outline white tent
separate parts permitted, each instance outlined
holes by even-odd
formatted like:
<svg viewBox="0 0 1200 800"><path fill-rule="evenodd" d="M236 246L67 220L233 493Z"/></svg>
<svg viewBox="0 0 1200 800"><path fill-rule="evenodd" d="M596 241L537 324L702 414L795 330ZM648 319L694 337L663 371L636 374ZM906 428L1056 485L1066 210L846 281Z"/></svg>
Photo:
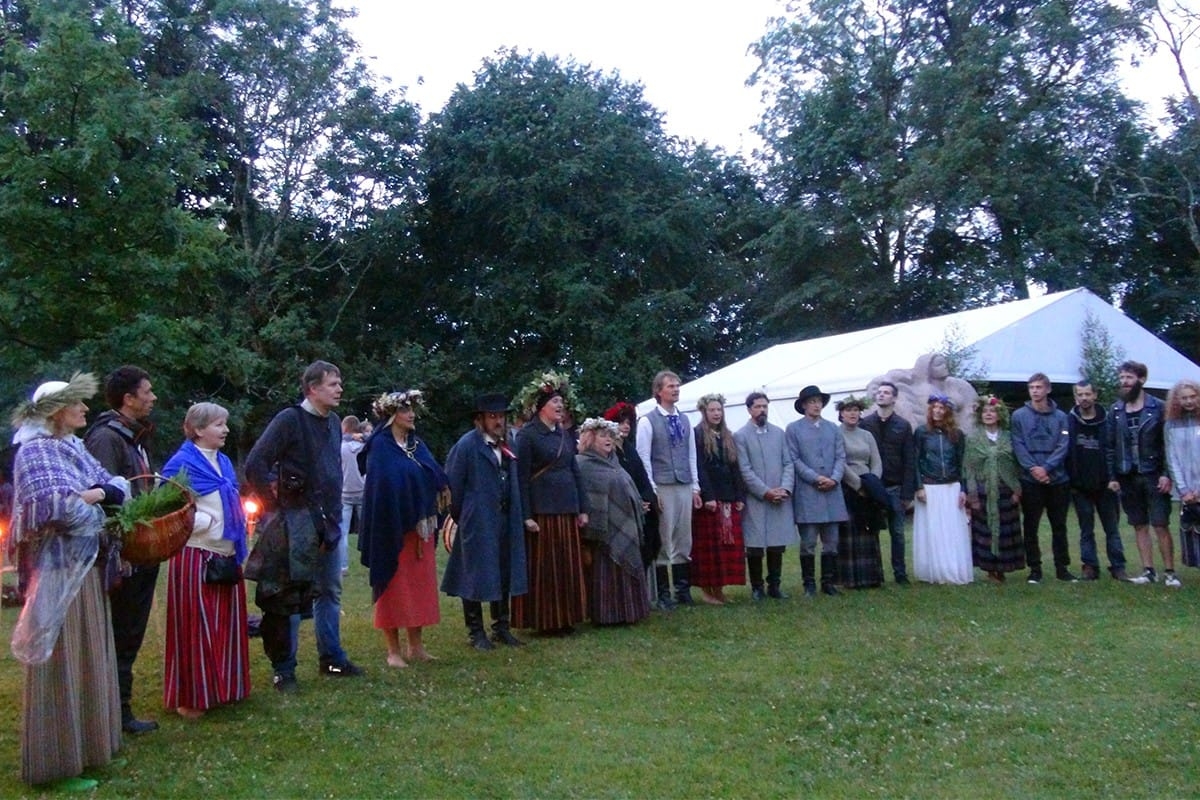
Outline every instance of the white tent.
<svg viewBox="0 0 1200 800"><path fill-rule="evenodd" d="M770 420L781 427L799 417L792 406L802 387L815 384L835 398L851 394L861 394L873 379L897 368L911 368L920 354L941 350L950 334L961 347L974 349L978 368L993 382L1025 382L1033 372L1045 372L1054 383L1074 383L1080 379L1081 330L1089 313L1108 331L1115 345L1123 348L1127 357L1146 363L1149 373L1147 387L1166 390L1182 377L1200 378L1200 367L1090 291L1082 288L1014 302L821 338L776 345L681 386L679 408L690 413L693 424L699 420L695 403L708 392L725 395L728 425L737 430L748 418L743 400L752 391L763 391L770 400ZM655 407L652 399L640 403L639 414ZM831 402L825 414L836 419Z"/></svg>

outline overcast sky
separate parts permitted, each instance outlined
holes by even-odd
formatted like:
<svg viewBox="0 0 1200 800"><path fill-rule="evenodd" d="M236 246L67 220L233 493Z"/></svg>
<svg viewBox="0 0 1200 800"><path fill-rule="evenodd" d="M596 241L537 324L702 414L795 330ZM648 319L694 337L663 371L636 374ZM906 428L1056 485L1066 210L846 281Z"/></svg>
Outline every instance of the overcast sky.
<svg viewBox="0 0 1200 800"><path fill-rule="evenodd" d="M616 70L624 81L642 83L646 100L665 115L666 130L675 136L694 139L747 155L759 142L750 129L758 122L763 108L759 90L744 85L757 64L747 49L765 33L770 18L783 13L783 0L609 0L583 3L576 0L335 0L340 6L357 8L358 16L349 26L376 72L409 89L406 95L427 114L440 111L458 83L470 84L481 61L503 47L568 58L606 73ZM1157 101L1165 94L1180 94L1179 80L1169 62L1160 57L1138 71L1127 70L1126 85L1132 94L1155 104L1151 115L1161 114ZM1200 0L1185 0L1190 5L1200 4ZM1192 79L1200 78L1199 66Z"/></svg>

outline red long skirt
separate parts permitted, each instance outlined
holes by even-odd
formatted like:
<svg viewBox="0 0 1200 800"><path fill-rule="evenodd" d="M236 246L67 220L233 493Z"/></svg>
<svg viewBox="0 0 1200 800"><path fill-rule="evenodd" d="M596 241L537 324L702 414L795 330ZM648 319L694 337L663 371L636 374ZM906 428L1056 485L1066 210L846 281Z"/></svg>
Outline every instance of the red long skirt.
<svg viewBox="0 0 1200 800"><path fill-rule="evenodd" d="M375 604L374 628L384 630L403 629L413 627L424 627L437 624L440 620L436 567L436 539L424 542L415 531L409 531L405 536L396 571L386 588Z"/></svg>
<svg viewBox="0 0 1200 800"><path fill-rule="evenodd" d="M718 504L718 511L709 511L703 508L694 511L692 517L692 543L690 577L691 585L698 587L719 587L745 584L745 550L741 518L741 513L730 504ZM730 515L728 521L722 518L726 507Z"/></svg>
<svg viewBox="0 0 1200 800"><path fill-rule="evenodd" d="M164 705L170 709L181 707L203 710L244 699L250 692L245 582L228 585L205 584L203 580L205 563L217 554L189 545L169 560L164 685Z"/></svg>
<svg viewBox="0 0 1200 800"><path fill-rule="evenodd" d="M582 566L581 543L576 514L564 515L534 515L540 531L536 533L525 532L528 564L529 588L528 594L512 598L512 626L540 631L557 631L579 624L585 619L586 592Z"/></svg>

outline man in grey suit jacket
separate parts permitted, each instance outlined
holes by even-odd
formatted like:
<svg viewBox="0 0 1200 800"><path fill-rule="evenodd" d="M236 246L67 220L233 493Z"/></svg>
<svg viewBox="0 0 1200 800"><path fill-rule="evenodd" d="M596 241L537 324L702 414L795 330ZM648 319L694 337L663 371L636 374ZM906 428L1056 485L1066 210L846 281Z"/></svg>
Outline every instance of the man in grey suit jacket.
<svg viewBox="0 0 1200 800"><path fill-rule="evenodd" d="M747 489L746 507L742 521L753 600L758 601L764 598L786 599L787 595L780 588L784 553L788 545L799 541L794 522L791 500L791 488L794 484L794 467L788 455L784 430L767 422L769 401L763 392L752 392L745 399L750 419L734 436L737 447L739 468ZM764 552L767 564L766 589L764 594L763 567Z"/></svg>

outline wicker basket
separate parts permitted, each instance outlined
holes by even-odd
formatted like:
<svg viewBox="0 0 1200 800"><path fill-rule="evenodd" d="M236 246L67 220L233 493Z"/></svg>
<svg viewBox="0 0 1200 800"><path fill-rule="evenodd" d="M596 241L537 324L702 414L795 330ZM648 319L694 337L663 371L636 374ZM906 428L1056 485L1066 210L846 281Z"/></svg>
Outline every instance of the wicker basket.
<svg viewBox="0 0 1200 800"><path fill-rule="evenodd" d="M140 523L124 538L121 550L121 559L140 566L152 566L168 559L182 549L192 534L196 510L196 493L171 478L166 479L183 489L189 499L182 508L148 523ZM157 477L152 475L141 475L131 478L131 482L140 478Z"/></svg>

